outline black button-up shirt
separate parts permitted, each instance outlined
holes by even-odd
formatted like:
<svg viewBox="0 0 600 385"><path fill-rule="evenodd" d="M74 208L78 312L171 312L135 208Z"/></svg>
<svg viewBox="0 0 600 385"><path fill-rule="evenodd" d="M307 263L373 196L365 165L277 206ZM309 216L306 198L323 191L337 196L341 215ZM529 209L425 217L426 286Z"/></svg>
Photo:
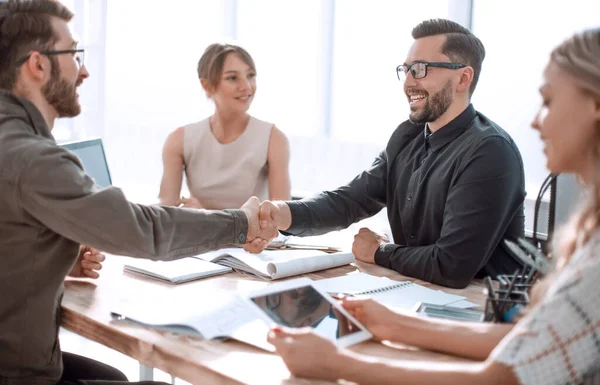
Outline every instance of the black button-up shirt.
<svg viewBox="0 0 600 385"><path fill-rule="evenodd" d="M371 167L359 175L347 185L300 201L288 202L292 213L292 225L287 232L296 235L314 235L346 227L357 221L373 215L386 205L395 244L384 244L376 251L375 262L402 274L449 287L466 287L475 276L506 274L512 274L520 265L499 246L503 238L515 238L524 236L524 220L523 203L525 195L523 162L516 145L507 132L470 106L452 121L431 135L425 125L407 121L401 124L392 135L385 150L375 160Z"/></svg>

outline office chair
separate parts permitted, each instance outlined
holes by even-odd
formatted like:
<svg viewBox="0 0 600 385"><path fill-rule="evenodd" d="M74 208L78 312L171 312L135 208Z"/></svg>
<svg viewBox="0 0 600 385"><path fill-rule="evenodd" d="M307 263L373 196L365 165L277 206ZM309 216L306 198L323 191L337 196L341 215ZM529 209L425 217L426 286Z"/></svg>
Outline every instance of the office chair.
<svg viewBox="0 0 600 385"><path fill-rule="evenodd" d="M555 225L556 213L557 181L558 174L550 173L542 184L535 201L533 224L533 233L531 239L503 239L501 245L505 251L519 263L522 267L509 276L505 274L494 277L486 277L486 284L491 285L491 278L497 279L500 283L500 289L506 292L499 297L493 290L488 289L488 299L485 312L487 321L504 322L505 320L498 315L505 313L510 308L517 304L526 305L529 301L528 292L532 284L539 278L547 274L551 270L547 258ZM542 210L545 194L550 194L547 209ZM513 298L509 298L510 293L515 289Z"/></svg>
<svg viewBox="0 0 600 385"><path fill-rule="evenodd" d="M546 178L542 184L539 191L535 202L533 226L532 242L535 247L539 247L544 253L548 253L551 242L551 238L555 228L556 210L557 182L558 174L551 173ZM548 210L542 214L541 212L542 202L546 193L549 193L549 197ZM540 233L546 233L546 240L539 238Z"/></svg>

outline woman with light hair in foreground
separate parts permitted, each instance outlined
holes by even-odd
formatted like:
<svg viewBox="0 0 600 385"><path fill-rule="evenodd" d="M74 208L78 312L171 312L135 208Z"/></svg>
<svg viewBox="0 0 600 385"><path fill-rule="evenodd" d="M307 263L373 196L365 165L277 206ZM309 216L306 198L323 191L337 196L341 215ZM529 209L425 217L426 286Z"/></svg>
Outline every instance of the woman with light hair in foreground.
<svg viewBox="0 0 600 385"><path fill-rule="evenodd" d="M600 29L593 29L575 35L553 50L544 73L544 81L540 89L543 103L531 126L540 133L549 170L554 173L575 173L586 186L588 198L559 234L559 245L554 254L558 256L555 272L534 286L531 304L525 314L515 325L457 322L419 318L409 315L395 313L372 300L342 299L343 306L374 334L375 339L390 341L468 358L478 362L450 363L381 360L338 348L331 342L305 329L293 330L276 326L269 334L269 341L274 345L294 376L332 380L343 379L361 384L571 384L596 382L600 368L600 187Z"/></svg>

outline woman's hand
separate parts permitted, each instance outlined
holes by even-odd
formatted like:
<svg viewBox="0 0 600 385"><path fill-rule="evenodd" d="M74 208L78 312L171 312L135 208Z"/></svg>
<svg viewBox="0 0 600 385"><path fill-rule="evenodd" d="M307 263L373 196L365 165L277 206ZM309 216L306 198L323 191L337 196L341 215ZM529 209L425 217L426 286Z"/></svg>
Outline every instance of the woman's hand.
<svg viewBox="0 0 600 385"><path fill-rule="evenodd" d="M340 367L343 355L336 345L331 341L314 333L310 328L296 329L285 328L277 326L271 330L268 336L268 342L274 345L277 353L281 356L288 369L294 376L329 380L334 381L339 378L339 372L336 368Z"/></svg>
<svg viewBox="0 0 600 385"><path fill-rule="evenodd" d="M396 313L383 305L371 299L364 299L345 297L341 297L343 307L356 319L371 332L376 339L381 340L394 340L393 336L400 326L401 318L406 316Z"/></svg>
<svg viewBox="0 0 600 385"><path fill-rule="evenodd" d="M201 209L203 208L199 200L193 197L185 198L186 197L182 197L176 202L176 206L179 207L188 208Z"/></svg>

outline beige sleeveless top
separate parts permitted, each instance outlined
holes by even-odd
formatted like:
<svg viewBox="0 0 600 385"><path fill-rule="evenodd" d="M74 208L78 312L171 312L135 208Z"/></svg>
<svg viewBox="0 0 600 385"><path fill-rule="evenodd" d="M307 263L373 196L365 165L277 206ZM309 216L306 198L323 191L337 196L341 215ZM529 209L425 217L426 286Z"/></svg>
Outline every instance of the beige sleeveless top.
<svg viewBox="0 0 600 385"><path fill-rule="evenodd" d="M216 139L211 130L209 118L201 121L184 126L184 153L185 171L187 182L191 195L199 200L205 209L215 209L238 208L252 196L257 196L261 201L269 198L268 193L267 160L269 141L273 124L251 117L244 132L233 142L224 145Z"/></svg>

